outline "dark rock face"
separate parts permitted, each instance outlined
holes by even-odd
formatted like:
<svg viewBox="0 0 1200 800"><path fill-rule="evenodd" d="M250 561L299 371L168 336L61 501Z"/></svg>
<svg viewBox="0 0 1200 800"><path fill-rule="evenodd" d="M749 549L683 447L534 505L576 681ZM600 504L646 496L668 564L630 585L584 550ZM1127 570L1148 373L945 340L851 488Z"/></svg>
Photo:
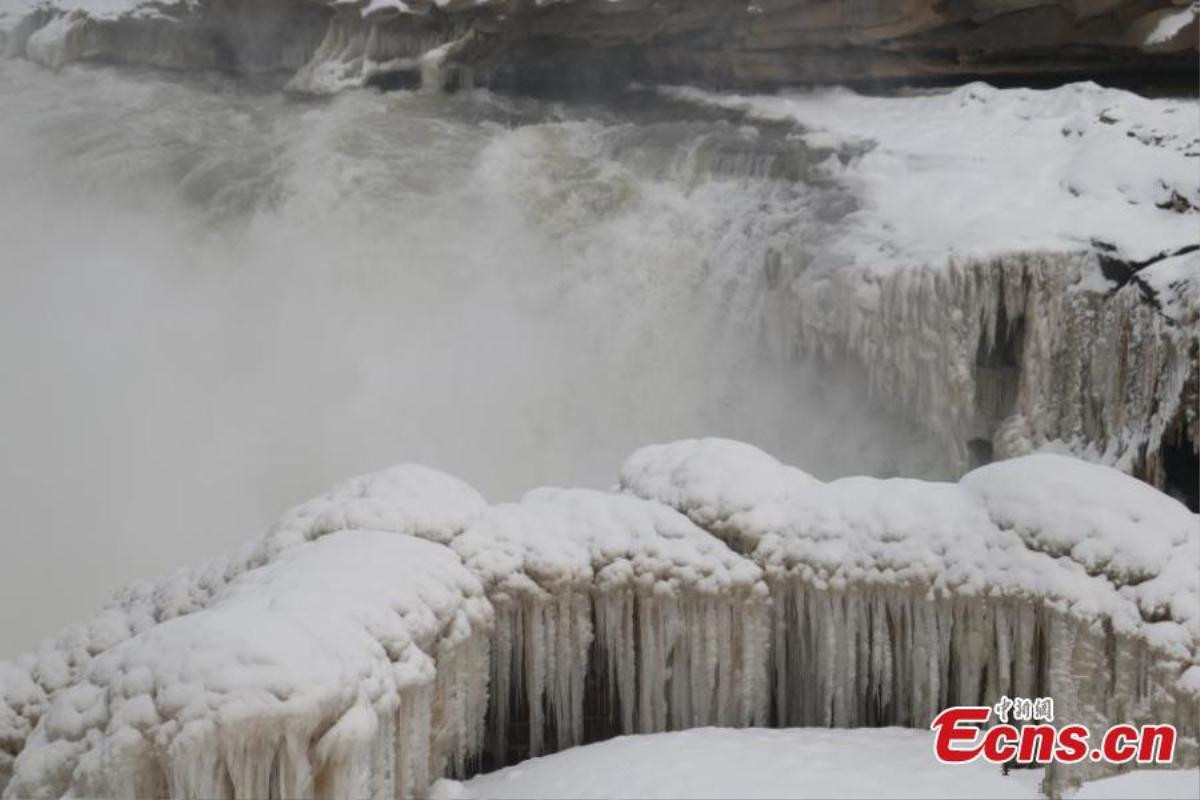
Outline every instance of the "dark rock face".
<svg viewBox="0 0 1200 800"><path fill-rule="evenodd" d="M52 22L61 22L60 14L50 8L39 9L22 20L0 42L9 57L26 57L56 69L68 62L84 60L143 65L172 69L217 69L249 74L282 70L294 71L308 61L323 36L329 14L322 6L290 0L207 0L201 8L166 7L153 14L108 18L93 18L79 11L66 15L70 23L64 35L44 35Z"/></svg>
<svg viewBox="0 0 1200 800"><path fill-rule="evenodd" d="M175 67L222 68L248 72L308 67L295 84L297 89L326 90L353 83L406 84L421 74L420 55L438 44L456 43L438 58L438 80L446 85L473 84L530 92L618 90L630 81L685 83L725 89L763 89L816 83L885 84L900 82L958 82L974 78L1052 81L1092 77L1113 80L1135 75L1194 82L1197 65L1197 23L1184 0L564 0L547 4L531 0L448 1L436 6L427 0L405 2L406 14L380 3L365 17L362 5L341 4L336 8L303 0L209 0L195 10L167 7L156 15L84 22L63 60L87 58ZM30 32L17 29L9 36L8 50L21 55Z"/></svg>
<svg viewBox="0 0 1200 800"><path fill-rule="evenodd" d="M517 3L509 17L492 20L502 44L485 63L490 82L510 82L518 88L604 84L621 78L699 84L724 88L762 89L796 84L919 81L959 81L972 78L1105 76L1118 73L1179 71L1194 79L1197 34L1194 20L1164 41L1145 44L1160 19L1184 10L1168 2L1113 0L696 0L596 0L529 10Z"/></svg>

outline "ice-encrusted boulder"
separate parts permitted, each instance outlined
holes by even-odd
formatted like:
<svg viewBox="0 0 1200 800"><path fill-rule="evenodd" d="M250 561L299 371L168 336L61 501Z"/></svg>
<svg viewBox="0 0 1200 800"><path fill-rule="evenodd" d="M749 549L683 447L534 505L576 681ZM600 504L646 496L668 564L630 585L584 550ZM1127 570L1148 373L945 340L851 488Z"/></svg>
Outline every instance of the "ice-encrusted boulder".
<svg viewBox="0 0 1200 800"><path fill-rule="evenodd" d="M823 483L742 443L707 438L644 448L623 465L618 490L538 489L519 502L487 507L469 486L412 464L350 481L288 513L268 535L229 559L128 590L94 620L50 640L35 654L0 666L0 779L8 796L387 797L420 794L440 774L461 775L480 759L496 764L618 733L662 731L709 724L924 725L945 704L991 702L1000 695L1054 695L1059 717L1100 724L1117 720L1171 722L1180 729L1180 758L1195 762L1200 688L1200 518L1172 499L1112 469L1054 455L1029 456L983 467L956 483L851 478Z"/></svg>
<svg viewBox="0 0 1200 800"><path fill-rule="evenodd" d="M268 797L274 788L280 796L364 797L414 793L444 768L443 763L478 749L470 710L486 703L486 639L491 613L478 582L448 550L416 538L353 530L334 533L239 577L208 608L162 623L97 656L77 682L53 694L28 748L18 756L9 793L18 797L76 795L122 797Z"/></svg>
<svg viewBox="0 0 1200 800"><path fill-rule="evenodd" d="M349 481L289 512L271 532L235 553L192 569L181 569L161 579L137 581L122 589L102 612L88 622L70 627L15 663L0 666L0 695L5 701L0 730L0 783L4 783L22 743L59 691L85 681L96 656L107 653L128 640L175 620L220 604L248 572L259 576L266 565L287 555L300 544L310 545L326 534L346 529L357 519L384 531L421 532L431 539L447 539L474 521L486 506L482 498L462 481L422 466L405 464ZM82 745L77 741L70 746L60 745L56 752L80 753ZM28 769L40 769L35 762Z"/></svg>

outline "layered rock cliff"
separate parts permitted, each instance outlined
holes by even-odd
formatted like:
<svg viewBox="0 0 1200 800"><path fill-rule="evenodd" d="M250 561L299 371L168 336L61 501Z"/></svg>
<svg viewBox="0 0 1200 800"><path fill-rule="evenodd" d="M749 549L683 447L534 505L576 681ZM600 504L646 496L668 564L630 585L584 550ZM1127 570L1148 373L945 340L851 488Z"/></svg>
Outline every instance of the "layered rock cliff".
<svg viewBox="0 0 1200 800"><path fill-rule="evenodd" d="M8 10L8 51L54 66L83 58L176 67L211 67L247 71L302 69L292 86L316 92L368 81L402 85L431 80L447 85L476 84L530 91L619 88L630 81L679 82L725 88L766 88L811 83L944 82L983 77L1051 78L1146 75L1190 77L1196 69L1196 6L1179 0L688 0L565 0L559 3L524 0L376 0L325 4L292 0L193 0L172 5L129 0L101 3L69 1L40 5L27 16L14 4Z"/></svg>

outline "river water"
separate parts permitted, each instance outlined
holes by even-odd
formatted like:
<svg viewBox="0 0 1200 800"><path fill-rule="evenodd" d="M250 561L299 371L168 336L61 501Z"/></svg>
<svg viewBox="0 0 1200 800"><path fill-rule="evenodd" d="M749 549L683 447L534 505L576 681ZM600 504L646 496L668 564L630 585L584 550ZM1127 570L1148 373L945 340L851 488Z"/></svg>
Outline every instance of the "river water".
<svg viewBox="0 0 1200 800"><path fill-rule="evenodd" d="M516 99L479 91L448 95L362 90L319 101L289 96L270 83L101 68L46 71L24 62L0 61L0 411L0 513L17 547L0 560L0 655L12 655L71 618L83 617L121 582L214 555L261 532L286 508L344 477L403 461L423 462L465 478L493 500L513 499L538 484L610 486L622 459L639 445L709 434L744 439L824 478L859 472L885 474L937 462L918 436L872 408L854 375L792 363L771 332L772 263L802 259L854 204L845 191L808 179L810 164L795 132L640 97L619 108Z"/></svg>

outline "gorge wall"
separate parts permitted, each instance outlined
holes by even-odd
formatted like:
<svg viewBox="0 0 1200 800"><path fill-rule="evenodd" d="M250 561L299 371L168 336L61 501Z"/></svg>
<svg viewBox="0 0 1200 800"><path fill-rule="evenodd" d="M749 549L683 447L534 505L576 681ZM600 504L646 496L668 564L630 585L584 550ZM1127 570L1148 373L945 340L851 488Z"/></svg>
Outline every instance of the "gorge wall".
<svg viewBox="0 0 1200 800"><path fill-rule="evenodd" d="M447 86L478 85L529 92L619 89L631 81L682 83L719 88L757 89L818 83L959 82L973 78L1055 80L1090 77L1192 80L1196 67L1197 22L1194 6L1179 0L701 0L489 0L485 2L381 0L328 4L291 0L250 3L233 0L198 0L174 5L119 3L99 13L74 3L51 4L10 28L7 50L52 65L88 58L171 67L212 67L243 71L298 70L293 88L320 92L369 81L387 85L411 85L430 78L430 65L439 66L436 81Z"/></svg>

